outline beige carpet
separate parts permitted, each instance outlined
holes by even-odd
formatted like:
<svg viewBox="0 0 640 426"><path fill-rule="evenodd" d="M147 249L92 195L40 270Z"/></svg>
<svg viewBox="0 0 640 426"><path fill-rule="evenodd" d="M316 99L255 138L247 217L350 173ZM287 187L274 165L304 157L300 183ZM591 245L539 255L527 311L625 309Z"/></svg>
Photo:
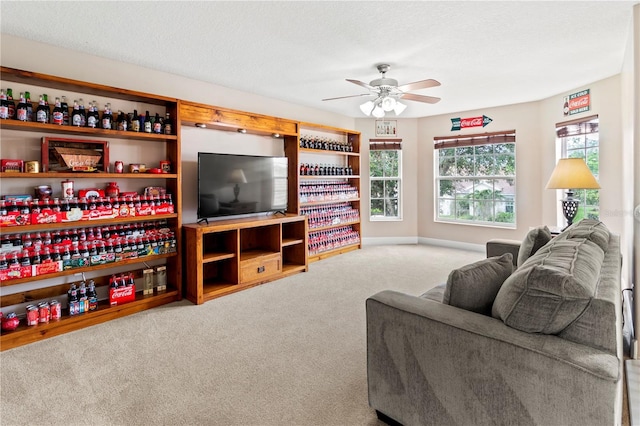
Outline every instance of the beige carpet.
<svg viewBox="0 0 640 426"><path fill-rule="evenodd" d="M186 425L379 425L375 413L367 404L365 298L383 289L393 289L417 295L445 280L450 269L480 259L482 253L426 246L406 245L402 246L374 246L311 264L310 271L211 301L199 307L184 301L0 353L1 393L0 425L145 425L149 424Z"/></svg>

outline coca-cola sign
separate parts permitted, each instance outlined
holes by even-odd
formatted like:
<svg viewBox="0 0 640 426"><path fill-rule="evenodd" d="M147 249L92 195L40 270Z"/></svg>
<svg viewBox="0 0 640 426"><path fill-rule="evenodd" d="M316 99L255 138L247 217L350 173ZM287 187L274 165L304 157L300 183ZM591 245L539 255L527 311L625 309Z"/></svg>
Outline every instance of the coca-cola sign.
<svg viewBox="0 0 640 426"><path fill-rule="evenodd" d="M464 128L475 127L484 127L493 121L488 117L483 115L483 116L472 117L468 118L451 118L452 126L451 131L459 130Z"/></svg>
<svg viewBox="0 0 640 426"><path fill-rule="evenodd" d="M564 97L563 112L564 116L568 116L584 112L590 110L590 89L586 89L569 95Z"/></svg>

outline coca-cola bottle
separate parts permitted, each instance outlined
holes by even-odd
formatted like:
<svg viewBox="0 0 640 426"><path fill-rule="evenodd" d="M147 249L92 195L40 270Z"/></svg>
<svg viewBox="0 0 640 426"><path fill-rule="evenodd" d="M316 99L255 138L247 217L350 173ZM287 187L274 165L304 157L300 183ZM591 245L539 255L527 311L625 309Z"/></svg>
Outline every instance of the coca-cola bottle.
<svg viewBox="0 0 640 426"><path fill-rule="evenodd" d="M156 111L155 117L153 121L153 128L152 126L153 133L160 134L163 132L163 121L159 114Z"/></svg>
<svg viewBox="0 0 640 426"><path fill-rule="evenodd" d="M12 90L11 88L7 88L7 95L8 108L9 118L14 119L15 117L16 107L15 102L13 98Z"/></svg>
<svg viewBox="0 0 640 426"><path fill-rule="evenodd" d="M98 106L96 101L94 101L89 103L89 110L87 116L87 127L93 128L97 128L99 125L99 119Z"/></svg>
<svg viewBox="0 0 640 426"><path fill-rule="evenodd" d="M27 117L25 121L29 121L29 122L33 121L33 105L30 97L30 93L29 91L25 91L25 100L27 107Z"/></svg>

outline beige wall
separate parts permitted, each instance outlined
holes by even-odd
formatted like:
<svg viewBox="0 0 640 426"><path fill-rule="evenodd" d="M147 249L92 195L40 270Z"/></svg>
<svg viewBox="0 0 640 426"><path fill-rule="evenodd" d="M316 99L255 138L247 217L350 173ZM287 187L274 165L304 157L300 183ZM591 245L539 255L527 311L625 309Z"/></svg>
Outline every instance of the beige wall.
<svg viewBox="0 0 640 426"><path fill-rule="evenodd" d="M397 137L402 139L402 221L372 221L368 218L370 214L369 203L370 186L368 177L369 159L368 143L371 138L375 138L375 120L367 119L356 119L356 130L361 132L361 168L362 172L361 187L361 220L363 243L417 243L418 227L418 191L416 177L418 170L418 142L417 119L397 119Z"/></svg>

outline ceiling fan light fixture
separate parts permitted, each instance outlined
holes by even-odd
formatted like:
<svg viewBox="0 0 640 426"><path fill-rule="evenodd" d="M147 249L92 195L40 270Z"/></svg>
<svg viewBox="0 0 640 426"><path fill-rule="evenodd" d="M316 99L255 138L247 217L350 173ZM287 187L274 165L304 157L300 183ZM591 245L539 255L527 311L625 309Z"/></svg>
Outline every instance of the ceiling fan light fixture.
<svg viewBox="0 0 640 426"><path fill-rule="evenodd" d="M374 108L374 104L372 101L368 101L360 105L360 108L363 113L367 116L370 116Z"/></svg>
<svg viewBox="0 0 640 426"><path fill-rule="evenodd" d="M383 109L380 105L376 105L371 114L376 118L381 118L385 116L385 113Z"/></svg>
<svg viewBox="0 0 640 426"><path fill-rule="evenodd" d="M390 112L390 111L394 110L395 107L397 102L394 98L390 96L387 96L382 99L381 104L382 109L386 112Z"/></svg>
<svg viewBox="0 0 640 426"><path fill-rule="evenodd" d="M396 115L400 115L407 107L406 105L399 102L396 102L394 107L393 109Z"/></svg>

